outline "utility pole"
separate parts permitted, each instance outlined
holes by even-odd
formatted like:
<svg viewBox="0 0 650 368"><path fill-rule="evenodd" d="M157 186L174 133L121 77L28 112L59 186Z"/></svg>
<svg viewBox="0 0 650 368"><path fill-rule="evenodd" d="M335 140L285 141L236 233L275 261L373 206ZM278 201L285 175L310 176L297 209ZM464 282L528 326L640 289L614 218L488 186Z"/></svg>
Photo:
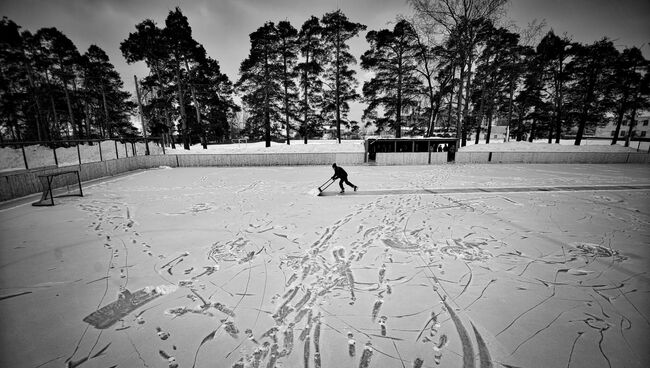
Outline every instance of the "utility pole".
<svg viewBox="0 0 650 368"><path fill-rule="evenodd" d="M143 132L145 143L145 155L150 155L150 153L147 138L147 129L142 107L141 98L140 92L138 84L137 76L134 75L134 79L136 90L137 99L138 101L139 111L141 119Z"/></svg>

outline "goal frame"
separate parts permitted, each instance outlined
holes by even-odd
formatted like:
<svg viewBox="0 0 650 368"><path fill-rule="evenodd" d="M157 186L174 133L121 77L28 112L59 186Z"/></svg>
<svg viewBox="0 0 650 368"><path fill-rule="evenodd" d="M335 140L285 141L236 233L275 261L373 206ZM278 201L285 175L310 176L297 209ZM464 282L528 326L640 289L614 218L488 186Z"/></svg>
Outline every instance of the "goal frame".
<svg viewBox="0 0 650 368"><path fill-rule="evenodd" d="M33 206L55 206L54 197L78 196L83 197L83 192L80 179L79 170L66 170L64 171L56 172L43 175L37 175L43 188L43 192L39 201L32 203ZM71 184L66 184L66 186L77 185L79 192L72 194L68 193L55 196L53 190L58 188L53 185L55 177L64 176L65 175L76 179L76 181Z"/></svg>

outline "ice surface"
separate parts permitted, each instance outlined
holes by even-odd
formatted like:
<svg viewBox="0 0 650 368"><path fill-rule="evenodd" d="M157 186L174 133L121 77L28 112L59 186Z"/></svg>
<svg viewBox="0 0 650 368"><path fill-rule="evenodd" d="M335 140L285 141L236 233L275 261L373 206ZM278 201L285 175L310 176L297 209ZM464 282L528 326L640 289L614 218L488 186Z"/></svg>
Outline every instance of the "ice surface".
<svg viewBox="0 0 650 368"><path fill-rule="evenodd" d="M649 367L649 298L650 190L631 190L552 192L481 192L483 188L650 184L648 165L452 165L409 167L345 167L352 181L367 192L378 191L379 195L312 196L311 191L332 174L329 167L208 168L150 169L84 187L84 197L62 198L55 207L36 208L26 204L0 208L0 318L3 352L0 363L3 367L59 367L73 362L81 367L140 366L218 367L249 366L317 367L365 366L372 367L458 367L464 364L525 367ZM394 194L424 188L478 188L475 192L450 194ZM106 306L109 318L96 329L83 319ZM125 307L125 301L135 301L133 310Z"/></svg>

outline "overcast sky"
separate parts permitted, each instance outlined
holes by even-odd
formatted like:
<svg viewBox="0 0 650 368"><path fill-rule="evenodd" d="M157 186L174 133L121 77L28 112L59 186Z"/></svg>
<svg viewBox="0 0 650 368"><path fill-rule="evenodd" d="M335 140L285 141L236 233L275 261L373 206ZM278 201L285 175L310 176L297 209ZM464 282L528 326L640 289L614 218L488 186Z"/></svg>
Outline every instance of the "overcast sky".
<svg viewBox="0 0 650 368"><path fill-rule="evenodd" d="M250 46L249 35L267 21L289 20L297 30L311 14L318 17L340 7L350 20L364 24L371 30L391 27L390 23L400 14L411 15L411 10L405 0L0 0L0 15L9 18L25 29L35 32L41 27L56 27L69 37L83 54L91 44L96 44L107 52L112 62L121 74L128 90L133 90L133 74L143 78L149 73L144 63L127 65L119 49L120 43L135 31L135 25L145 19L153 19L161 28L169 11L179 6L192 27L194 38L204 46L210 56L218 61L224 71L233 82L237 81L239 65L248 54ZM615 41L620 47L633 46L641 47L647 59L650 53L650 0L513 0L508 7L508 17L516 24L523 27L534 20L543 20L558 34L566 34L576 41L590 43L606 36ZM367 48L364 31L360 38L351 44L353 54L358 58ZM352 120L360 116L350 116Z"/></svg>

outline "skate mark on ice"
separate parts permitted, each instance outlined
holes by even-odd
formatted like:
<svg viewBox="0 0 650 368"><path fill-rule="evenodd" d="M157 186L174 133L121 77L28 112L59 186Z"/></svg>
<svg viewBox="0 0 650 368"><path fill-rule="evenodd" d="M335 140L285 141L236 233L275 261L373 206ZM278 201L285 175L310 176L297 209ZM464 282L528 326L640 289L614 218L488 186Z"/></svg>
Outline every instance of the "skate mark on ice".
<svg viewBox="0 0 650 368"><path fill-rule="evenodd" d="M263 261L264 265L264 283L262 297L261 295L260 301L255 320L253 324L253 329L257 324L258 320L261 313L262 307L265 297L267 286L268 277L267 262Z"/></svg>
<svg viewBox="0 0 650 368"><path fill-rule="evenodd" d="M479 351L479 360L480 368L492 368L493 366L489 351L485 342L483 338L476 328L473 322L470 321L475 335Z"/></svg>
<svg viewBox="0 0 650 368"><path fill-rule="evenodd" d="M313 335L314 339L314 368L321 368L321 361L320 344L321 322L321 315L319 311L319 314L315 317L316 323L314 327L314 331Z"/></svg>
<svg viewBox="0 0 650 368"><path fill-rule="evenodd" d="M404 365L404 360L403 360L395 342L396 341L392 341L392 343L394 347L398 357L402 366L402 368L406 368L405 363Z"/></svg>
<svg viewBox="0 0 650 368"><path fill-rule="evenodd" d="M557 281L557 276L561 270L556 270L554 280L552 284L551 282L552 288L552 293L537 303L520 314L516 317L500 331L494 336L498 336L497 337L508 329L517 321L525 315L543 304L547 301L554 297L556 292L555 288L555 284ZM545 285L549 285L545 283Z"/></svg>
<svg viewBox="0 0 650 368"><path fill-rule="evenodd" d="M460 293L451 300L455 300L454 301L457 299L462 296L462 295L467 289L471 282L473 278L473 273L471 268L465 261L464 265L468 268L469 272L469 278L467 282L464 286ZM462 281L462 276L461 279Z"/></svg>
<svg viewBox="0 0 650 368"><path fill-rule="evenodd" d="M467 241L460 239L448 239L446 241L447 245L440 248L441 253L455 257L456 259L460 259L468 261L485 261L488 259L494 257L489 252L482 249L481 246L488 246L487 242Z"/></svg>
<svg viewBox="0 0 650 368"><path fill-rule="evenodd" d="M309 368L310 352L310 338L308 334L304 341L303 354L303 367L305 368Z"/></svg>
<svg viewBox="0 0 650 368"><path fill-rule="evenodd" d="M581 331L579 331L578 330L577 335L573 342L569 356L567 363L567 368L569 368L571 363L575 347L579 338L585 333Z"/></svg>
<svg viewBox="0 0 650 368"><path fill-rule="evenodd" d="M471 302L471 303L462 309L466 310L469 309L473 304L482 298L485 292L489 286L493 283L497 281L497 279L491 279L482 290L478 297Z"/></svg>
<svg viewBox="0 0 650 368"><path fill-rule="evenodd" d="M475 368L474 355L474 349L472 344L468 333L466 329L456 314L448 303L444 299L443 302L456 328L458 334L461 341L463 353L463 368Z"/></svg>
<svg viewBox="0 0 650 368"><path fill-rule="evenodd" d="M3 300L9 299L20 296L29 294L33 293L30 291L24 291L24 292L8 295L0 297L0 301Z"/></svg>
<svg viewBox="0 0 650 368"><path fill-rule="evenodd" d="M96 358L99 356L104 354L112 343L113 342L109 342L108 344L101 349L96 353L90 357L89 356L89 360ZM91 351L92 353L92 348Z"/></svg>
<svg viewBox="0 0 650 368"><path fill-rule="evenodd" d="M609 368L611 368L611 364L610 360L603 350L602 344L604 339L604 331L608 329L609 327L609 325L608 325L603 328L599 329L600 337L598 345L600 352L607 362Z"/></svg>

